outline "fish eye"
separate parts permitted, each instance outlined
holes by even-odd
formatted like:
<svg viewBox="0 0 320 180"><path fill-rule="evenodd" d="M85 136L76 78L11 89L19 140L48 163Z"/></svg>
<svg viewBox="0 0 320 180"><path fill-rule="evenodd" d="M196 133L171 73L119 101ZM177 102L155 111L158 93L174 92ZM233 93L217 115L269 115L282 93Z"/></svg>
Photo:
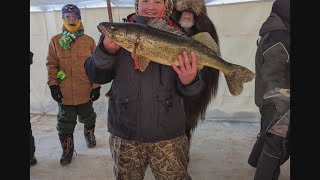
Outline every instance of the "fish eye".
<svg viewBox="0 0 320 180"><path fill-rule="evenodd" d="M113 30L116 28L113 26L109 27Z"/></svg>

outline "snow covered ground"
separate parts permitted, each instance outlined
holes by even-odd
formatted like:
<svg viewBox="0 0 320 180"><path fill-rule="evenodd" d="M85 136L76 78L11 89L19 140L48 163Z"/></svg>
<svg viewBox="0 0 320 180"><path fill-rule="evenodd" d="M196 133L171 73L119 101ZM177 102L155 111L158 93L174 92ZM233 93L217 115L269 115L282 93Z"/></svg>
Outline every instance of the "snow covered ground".
<svg viewBox="0 0 320 180"><path fill-rule="evenodd" d="M91 149L87 148L83 135L83 124L77 123L74 135L75 147L77 154L74 154L71 165L65 166L61 166L59 161L62 151L58 137L56 127L56 116L31 115L31 119L33 134L35 138L36 150L35 156L39 162L35 165L30 167L30 179L35 180L68 180L111 180L115 179L112 172L113 164L108 143L109 134L107 131L107 124L105 116L99 115L97 119L95 133L97 141L97 146ZM251 167L247 162L248 157L259 129L258 119L252 122L240 122L236 120L214 120L210 118L200 124L193 135L190 156L189 172L193 180L248 180L253 179L255 168ZM290 158L281 168L281 172L279 180L290 180ZM149 168L148 168L145 176L145 180L154 180L154 178Z"/></svg>

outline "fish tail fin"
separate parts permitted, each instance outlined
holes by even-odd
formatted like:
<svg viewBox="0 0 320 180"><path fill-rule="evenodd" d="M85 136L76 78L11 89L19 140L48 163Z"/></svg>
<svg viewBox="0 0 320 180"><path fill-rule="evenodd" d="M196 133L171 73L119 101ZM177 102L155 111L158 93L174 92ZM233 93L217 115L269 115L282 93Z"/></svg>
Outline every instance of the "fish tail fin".
<svg viewBox="0 0 320 180"><path fill-rule="evenodd" d="M231 72L226 75L225 76L226 80L230 93L234 96L236 96L240 94L243 90L243 85L244 83L252 81L255 76L255 73L254 73L248 69L239 65L232 64L233 67Z"/></svg>

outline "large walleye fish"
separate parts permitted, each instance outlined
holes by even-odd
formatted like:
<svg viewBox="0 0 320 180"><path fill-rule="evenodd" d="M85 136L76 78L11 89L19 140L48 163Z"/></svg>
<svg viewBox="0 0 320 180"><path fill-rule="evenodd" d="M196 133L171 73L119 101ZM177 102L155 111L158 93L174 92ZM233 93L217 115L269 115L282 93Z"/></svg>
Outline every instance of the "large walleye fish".
<svg viewBox="0 0 320 180"><path fill-rule="evenodd" d="M147 67L150 61L170 66L173 64L179 66L178 55L182 54L183 50L187 52L191 61L190 52L194 51L197 57L197 68L201 69L205 66L214 68L224 73L230 93L235 96L240 94L243 89L243 83L249 82L254 78L255 74L245 67L227 62L220 57L219 47L209 33L203 32L197 34L191 37L188 37L179 30L169 26L164 20L156 18L157 19L150 19L147 25L136 23L121 23L101 22L97 27L99 31L110 38L123 48L131 52L132 58L137 59L140 70L144 71Z"/></svg>

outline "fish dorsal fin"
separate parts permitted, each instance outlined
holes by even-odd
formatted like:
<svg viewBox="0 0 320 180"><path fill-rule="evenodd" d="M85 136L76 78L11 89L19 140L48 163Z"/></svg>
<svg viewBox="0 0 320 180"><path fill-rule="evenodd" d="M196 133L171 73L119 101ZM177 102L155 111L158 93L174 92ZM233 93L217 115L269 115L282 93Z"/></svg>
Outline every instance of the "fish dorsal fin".
<svg viewBox="0 0 320 180"><path fill-rule="evenodd" d="M153 18L148 21L147 26L150 27L157 29L174 34L181 36L183 36L187 37L185 33L181 30L169 25L164 19L158 18Z"/></svg>
<svg viewBox="0 0 320 180"><path fill-rule="evenodd" d="M139 66L139 68L142 72L145 71L149 64L150 60L149 61L146 57L142 56L138 56L137 58L139 59L137 59Z"/></svg>
<svg viewBox="0 0 320 180"><path fill-rule="evenodd" d="M214 51L218 56L222 55L220 53L220 49L216 42L208 32L202 32L198 33L192 36L191 38L205 45Z"/></svg>

